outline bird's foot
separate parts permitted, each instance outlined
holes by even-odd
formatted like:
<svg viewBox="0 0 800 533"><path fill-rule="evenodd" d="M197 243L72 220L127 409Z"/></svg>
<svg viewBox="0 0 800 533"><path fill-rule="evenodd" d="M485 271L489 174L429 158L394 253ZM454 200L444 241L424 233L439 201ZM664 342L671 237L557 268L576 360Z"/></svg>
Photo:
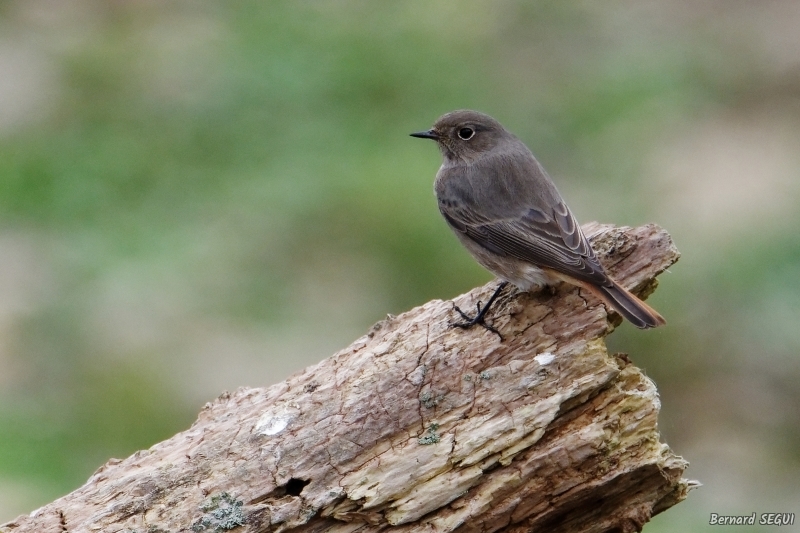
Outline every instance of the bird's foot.
<svg viewBox="0 0 800 533"><path fill-rule="evenodd" d="M478 324L487 330L497 334L501 341L504 339L497 329L485 321L485 313L483 312L488 306L481 309L479 301L478 303L478 313L473 317L471 317L462 311L458 306L454 305L453 309L460 314L464 321L465 322L454 322L450 323L450 327L457 327L463 329L468 329Z"/></svg>
<svg viewBox="0 0 800 533"><path fill-rule="evenodd" d="M463 329L468 329L477 324L494 333L503 341L503 337L496 328L485 322L486 315L489 309L497 298L502 290L507 284L507 282L502 282L495 291L485 306L481 307L481 301L477 301L477 312L475 316L471 317L464 312L457 306L453 303L453 308L464 320L464 322L454 322L449 325L452 327L457 327Z"/></svg>

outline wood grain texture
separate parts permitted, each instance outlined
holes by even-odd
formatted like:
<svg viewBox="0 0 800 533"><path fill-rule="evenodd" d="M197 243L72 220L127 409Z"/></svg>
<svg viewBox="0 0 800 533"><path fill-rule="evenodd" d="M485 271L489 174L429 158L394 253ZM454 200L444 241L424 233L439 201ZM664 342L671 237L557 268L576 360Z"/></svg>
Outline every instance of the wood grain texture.
<svg viewBox="0 0 800 533"><path fill-rule="evenodd" d="M688 464L660 442L657 424L659 401L655 385L623 356L608 355L603 340L621 320L587 292L567 285L534 293L504 292L489 317L504 339L478 326L466 331L448 326L457 317L452 305L472 310L477 300L486 300L496 286L494 282L449 301L436 300L376 324L371 331L340 352L274 386L226 393L205 407L190 429L123 460L110 460L80 488L32 513L0 526L2 533L238 531L261 532L484 531L637 531L653 515L684 499L692 483L680 477ZM592 223L583 228L615 279L644 297L656 288L655 277L680 257L668 234L656 226L619 228Z"/></svg>

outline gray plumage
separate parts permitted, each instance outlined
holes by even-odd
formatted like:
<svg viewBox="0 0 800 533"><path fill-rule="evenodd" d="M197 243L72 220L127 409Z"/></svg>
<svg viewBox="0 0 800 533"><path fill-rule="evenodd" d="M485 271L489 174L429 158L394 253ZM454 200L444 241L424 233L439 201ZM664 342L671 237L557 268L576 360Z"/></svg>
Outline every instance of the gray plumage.
<svg viewBox="0 0 800 533"><path fill-rule="evenodd" d="M461 242L480 264L499 277L524 290L565 281L587 288L639 328L655 327L666 322L658 313L619 285L609 277L551 179L527 147L493 118L475 111L462 110L449 113L439 118L431 130L411 135L436 140L443 156L443 163L437 174L434 187L440 212Z"/></svg>

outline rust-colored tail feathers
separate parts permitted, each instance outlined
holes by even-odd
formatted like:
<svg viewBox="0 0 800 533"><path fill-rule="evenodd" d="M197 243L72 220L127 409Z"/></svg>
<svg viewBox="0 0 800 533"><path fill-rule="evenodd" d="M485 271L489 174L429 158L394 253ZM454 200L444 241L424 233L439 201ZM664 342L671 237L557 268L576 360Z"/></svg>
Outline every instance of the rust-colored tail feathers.
<svg viewBox="0 0 800 533"><path fill-rule="evenodd" d="M608 280L614 285L593 286L587 287L602 300L635 326L641 329L645 329L654 328L666 324L665 320L658 312L624 288L612 280Z"/></svg>

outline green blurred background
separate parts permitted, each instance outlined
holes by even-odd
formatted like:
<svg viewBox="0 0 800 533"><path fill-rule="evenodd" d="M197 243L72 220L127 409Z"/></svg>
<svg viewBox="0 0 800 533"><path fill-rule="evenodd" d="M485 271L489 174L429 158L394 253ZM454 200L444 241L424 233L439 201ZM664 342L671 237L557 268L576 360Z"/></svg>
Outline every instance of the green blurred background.
<svg viewBox="0 0 800 533"><path fill-rule="evenodd" d="M436 211L431 182L441 159L434 145L407 137L449 110L466 107L491 113L530 145L558 184L579 219L635 225L656 221L671 232L683 254L650 301L669 319L669 327L643 333L625 324L609 340L612 350L624 351L657 382L662 397L661 427L665 440L692 463L687 475L705 483L685 502L653 520L645 531L707 531L709 515L800 510L800 1L451 1L190 2L71 0L0 0L0 524L78 487L109 457L125 457L189 426L203 404L228 388L269 385L347 345L377 320L435 298L448 298L492 279L459 246Z"/></svg>

